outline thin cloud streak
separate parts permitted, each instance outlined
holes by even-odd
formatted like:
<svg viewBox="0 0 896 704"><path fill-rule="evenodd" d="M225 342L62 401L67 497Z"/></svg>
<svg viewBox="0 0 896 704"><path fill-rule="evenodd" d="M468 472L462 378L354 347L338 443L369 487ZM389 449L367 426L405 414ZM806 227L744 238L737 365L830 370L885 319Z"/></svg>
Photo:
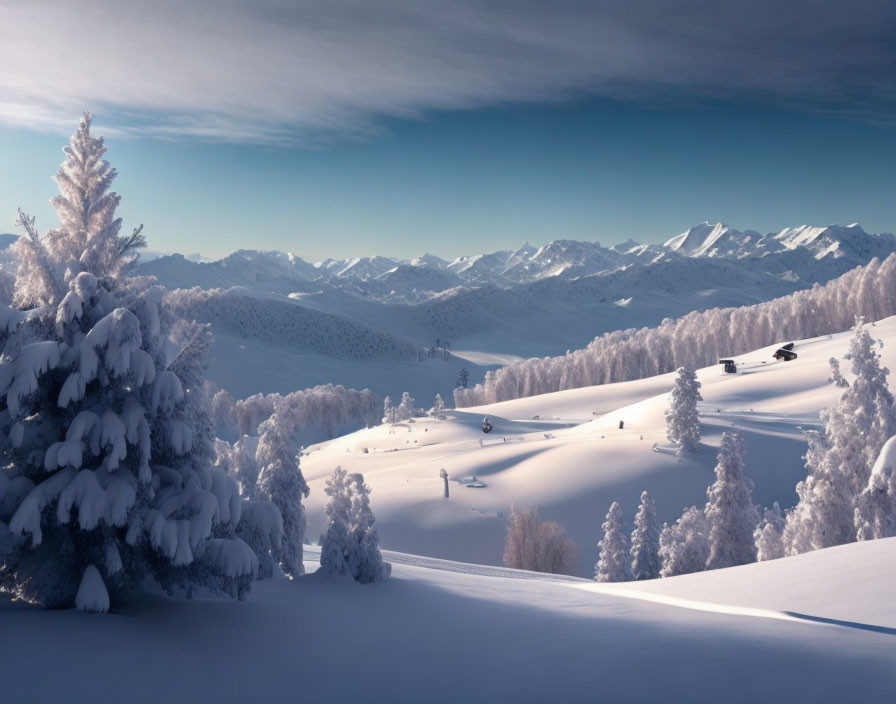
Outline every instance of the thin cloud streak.
<svg viewBox="0 0 896 704"><path fill-rule="evenodd" d="M116 134L256 143L312 142L333 135L363 138L376 134L378 117L417 118L435 109L469 109L523 101L553 101L588 95L638 100L718 98L770 102L892 119L896 102L896 4L866 0L850 3L809 0L734 2L695 0L685 3L643 0L548 3L525 0L451 0L331 0L327 2L274 0L108 1L96 0L28 2L0 0L0 24L6 31L0 46L0 124L64 132L83 107L96 111Z"/></svg>

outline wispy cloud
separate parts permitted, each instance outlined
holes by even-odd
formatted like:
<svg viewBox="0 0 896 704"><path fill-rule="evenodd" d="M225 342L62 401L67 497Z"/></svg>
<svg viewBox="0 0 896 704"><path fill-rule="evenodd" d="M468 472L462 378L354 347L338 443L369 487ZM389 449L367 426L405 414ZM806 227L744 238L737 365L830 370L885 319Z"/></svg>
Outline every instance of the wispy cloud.
<svg viewBox="0 0 896 704"><path fill-rule="evenodd" d="M85 106L99 113L105 132L248 142L301 141L331 134L365 136L375 130L378 116L415 117L436 109L467 109L519 101L548 101L589 94L634 99L713 97L783 102L890 118L896 98L896 4L886 1L756 0L752 2L639 0L546 2L539 0L189 0L33 0L0 0L0 123L46 130L69 130L73 119Z"/></svg>

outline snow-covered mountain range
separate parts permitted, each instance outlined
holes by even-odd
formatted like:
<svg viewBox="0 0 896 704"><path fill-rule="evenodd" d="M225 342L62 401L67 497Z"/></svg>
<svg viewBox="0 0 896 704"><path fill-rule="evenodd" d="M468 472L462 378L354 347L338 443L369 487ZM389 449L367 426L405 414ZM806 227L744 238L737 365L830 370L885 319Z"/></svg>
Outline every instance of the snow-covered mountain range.
<svg viewBox="0 0 896 704"><path fill-rule="evenodd" d="M828 274L832 268L841 271L896 250L896 237L889 234L869 234L859 224L791 227L764 235L752 230L739 231L722 223L705 223L695 226L660 245L640 245L632 240L609 248L595 242L559 239L537 248L526 242L514 251L505 250L459 257L450 262L428 253L406 261L380 256L308 262L289 253L240 250L218 261L202 262L177 254L155 258L140 265L143 273L151 274L170 287L200 286L204 288L241 286L280 289L305 290L308 284L326 285L384 302L419 302L461 286L492 285L505 288L550 279L568 280L681 258L739 260L753 270L782 271L781 263L794 264L798 276L812 282ZM819 263L811 266L808 259Z"/></svg>

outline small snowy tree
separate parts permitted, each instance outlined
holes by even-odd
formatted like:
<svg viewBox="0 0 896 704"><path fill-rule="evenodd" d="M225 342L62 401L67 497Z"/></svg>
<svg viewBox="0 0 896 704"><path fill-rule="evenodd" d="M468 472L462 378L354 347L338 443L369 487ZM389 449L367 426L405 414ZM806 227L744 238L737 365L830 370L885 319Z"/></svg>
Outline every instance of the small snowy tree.
<svg viewBox="0 0 896 704"><path fill-rule="evenodd" d="M846 388L850 385L841 372L839 360L832 356L829 361L831 372L831 377L828 379L839 388Z"/></svg>
<svg viewBox="0 0 896 704"><path fill-rule="evenodd" d="M429 416L438 419L445 419L445 404L440 394L436 394L433 406L431 408L428 413Z"/></svg>
<svg viewBox="0 0 896 704"><path fill-rule="evenodd" d="M702 510L693 506L684 511L681 517L672 525L664 525L660 535L660 557L662 565L660 575L666 577L696 572L705 570L709 555L708 524Z"/></svg>
<svg viewBox="0 0 896 704"><path fill-rule="evenodd" d="M383 405L383 413L382 424L394 424L398 422L398 414L390 396L386 396Z"/></svg>
<svg viewBox="0 0 896 704"><path fill-rule="evenodd" d="M506 536L503 560L504 565L512 568L556 574L569 574L574 570L577 562L577 549L575 543L568 538L562 525L553 521L542 522L538 518L536 507L518 508L514 506L511 510L511 514Z"/></svg>
<svg viewBox="0 0 896 704"><path fill-rule="evenodd" d="M602 526L603 536L598 545L599 558L595 566L594 580L598 582L620 582L629 580L627 565L629 548L627 537L622 525L622 511L618 502L613 502L607 514L606 519Z"/></svg>
<svg viewBox="0 0 896 704"><path fill-rule="evenodd" d="M867 485L859 497L855 511L855 523L858 540L869 540L896 536L896 437L892 437L884 446L873 468Z"/></svg>
<svg viewBox="0 0 896 704"><path fill-rule="evenodd" d="M667 438L678 445L680 450L695 451L698 447L701 435L701 428L697 408L697 402L703 400L699 390L701 386L694 371L682 367L677 370L677 375L674 386L670 394L669 406L665 414L667 426Z"/></svg>
<svg viewBox="0 0 896 704"><path fill-rule="evenodd" d="M369 500L370 491L360 474L349 474L339 466L327 482L325 491L330 498L326 511L330 524L321 548L321 574L340 575L347 574L360 583L369 583L388 578L392 567L382 559L377 532L373 525L375 521Z"/></svg>
<svg viewBox="0 0 896 704"><path fill-rule="evenodd" d="M709 528L710 553L707 562L707 569L714 569L750 563L756 561L756 548L753 537L753 533L759 521L758 511L752 502L752 483L744 474L744 448L742 438L739 434L725 432L722 437L718 460L715 470L716 480L707 490L708 501L704 512Z"/></svg>
<svg viewBox="0 0 896 704"><path fill-rule="evenodd" d="M407 392L403 392L399 405L396 410L396 417L399 422L412 420L416 414L415 399Z"/></svg>
<svg viewBox="0 0 896 704"><path fill-rule="evenodd" d="M209 342L208 328L174 318L163 304L163 291L149 281L126 276L136 248L144 244L138 227L129 237L119 237L121 221L114 214L120 198L109 189L116 173L103 158L104 142L90 134L91 117L86 113L66 150L66 159L56 176L61 195L53 201L61 227L39 236L30 217L19 213L26 235L14 245L19 261L14 308L0 309L0 405L0 547L6 554L0 562L0 587L26 600L53 607L75 606L100 612L117 599L140 591L149 576L170 592L205 587L243 597L258 569L257 555L234 533L243 509L235 479L212 465L212 426L202 378L202 354Z"/></svg>
<svg viewBox="0 0 896 704"><path fill-rule="evenodd" d="M641 495L639 508L635 518L635 528L632 534L631 545L631 573L635 580L653 579L659 577L661 565L659 555L659 528L657 522L654 502L647 492L643 491Z"/></svg>
<svg viewBox="0 0 896 704"><path fill-rule="evenodd" d="M774 502L773 507L765 509L761 520L754 532L754 540L757 552L757 561L763 561L777 559L784 556L784 548L782 540L782 535L785 519L778 502Z"/></svg>
<svg viewBox="0 0 896 704"><path fill-rule="evenodd" d="M784 548L789 555L851 542L856 539L856 509L859 496L868 488L872 468L886 441L896 433L896 408L886 380L889 370L881 366L876 343L860 319L857 324L847 357L852 363L854 381L843 393L836 406L823 412L824 433L810 432L806 461L808 476L796 486L799 502L788 515L783 534Z"/></svg>

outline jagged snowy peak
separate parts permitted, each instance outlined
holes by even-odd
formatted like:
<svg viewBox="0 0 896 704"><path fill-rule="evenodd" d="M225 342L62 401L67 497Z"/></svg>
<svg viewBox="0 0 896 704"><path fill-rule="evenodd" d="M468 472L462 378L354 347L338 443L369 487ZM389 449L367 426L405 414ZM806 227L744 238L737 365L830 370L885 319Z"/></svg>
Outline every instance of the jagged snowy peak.
<svg viewBox="0 0 896 704"><path fill-rule="evenodd" d="M623 257L616 251L604 248L598 243L569 240L555 240L540 248L531 258L530 269L537 272L537 278L556 276L574 276L597 273L614 269L624 263Z"/></svg>
<svg viewBox="0 0 896 704"><path fill-rule="evenodd" d="M690 256L699 257L703 256L714 257L740 257L750 254L752 248L762 237L759 233L751 230L741 232L721 222L716 223L704 222L665 242L664 247L670 250Z"/></svg>
<svg viewBox="0 0 896 704"><path fill-rule="evenodd" d="M426 266L417 266L409 264L399 264L386 272L375 277L375 281L390 287L394 291L407 291L411 289L426 291L440 292L463 284L462 279L455 273L438 268L434 268Z"/></svg>
<svg viewBox="0 0 896 704"><path fill-rule="evenodd" d="M636 248L640 246L640 243L629 237L625 242L617 243L610 248L617 252L622 253L627 253Z"/></svg>
<svg viewBox="0 0 896 704"><path fill-rule="evenodd" d="M466 256L459 257L447 265L447 270L454 272L466 280L472 282L494 282L500 279L501 273L505 270L507 261L512 253L505 250L486 254L482 254L470 257Z"/></svg>
<svg viewBox="0 0 896 704"><path fill-rule="evenodd" d="M336 278L352 278L362 280L374 278L388 271L396 266L399 262L395 259L379 256L374 256L370 257L364 257L354 258L347 260L342 260L342 266L337 265L330 268Z"/></svg>
<svg viewBox="0 0 896 704"><path fill-rule="evenodd" d="M426 253L421 256L415 258L410 261L410 265L420 267L429 267L437 269L443 269L448 266L448 261L434 255Z"/></svg>
<svg viewBox="0 0 896 704"><path fill-rule="evenodd" d="M211 262L194 262L179 254L167 255L139 263L138 270L140 274L155 276L164 285L170 288L184 288L196 286L204 288L229 288L235 286L254 286L282 279L299 282L311 280L318 274L313 266L293 255L279 252L261 252L250 250L240 250L223 259Z"/></svg>
<svg viewBox="0 0 896 704"><path fill-rule="evenodd" d="M518 266L525 266L539 249L530 244L527 239L523 244L508 257L505 264L505 272L513 269Z"/></svg>
<svg viewBox="0 0 896 704"><path fill-rule="evenodd" d="M896 238L890 234L868 234L857 222L846 226L830 225L822 227L804 226L785 229L772 236L774 240L787 249L803 248L812 252L817 260L829 257L838 258L842 257L867 260L875 256L885 256L896 250Z"/></svg>

